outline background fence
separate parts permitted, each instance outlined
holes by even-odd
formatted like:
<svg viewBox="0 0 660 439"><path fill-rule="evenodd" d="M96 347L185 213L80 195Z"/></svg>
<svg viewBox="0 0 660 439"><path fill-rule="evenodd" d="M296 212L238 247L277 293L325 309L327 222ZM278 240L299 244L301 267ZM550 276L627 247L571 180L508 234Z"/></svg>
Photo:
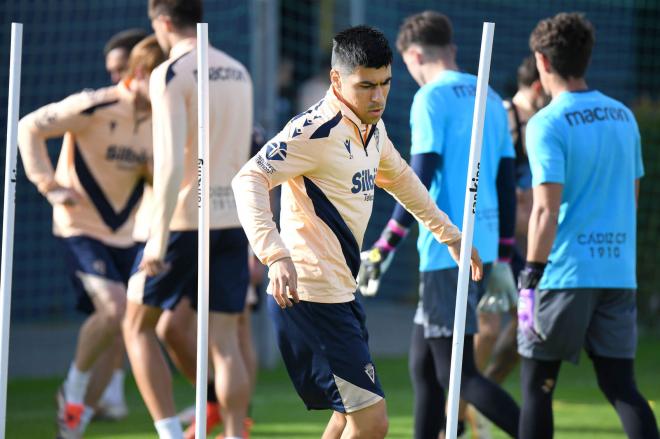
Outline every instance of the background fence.
<svg viewBox="0 0 660 439"><path fill-rule="evenodd" d="M515 71L523 57L528 54L527 37L538 20L564 10L585 12L597 29L597 41L588 78L589 85L639 109L647 174L642 184L639 219L639 276L642 310L649 322L659 314L660 297L656 291L660 281L655 263L660 245L660 208L655 200L660 194L660 115L650 102L660 94L660 5L657 1L533 0L426 0L205 0L205 15L212 43L246 64L255 78L257 119L270 135L301 109L302 102L322 93L327 84L330 42L333 33L352 24L365 23L381 28L393 45L400 22L408 15L429 8L443 12L453 20L460 67L472 73L477 69L482 21L497 22L490 84L503 96L511 96L515 87ZM116 32L131 27L150 28L145 0L86 0L5 0L0 7L0 130L5 133L10 25L11 20L25 24L21 115L84 88L95 88L109 84L101 51L108 38ZM12 311L15 320L56 319L72 317L73 296L69 290L60 249L51 234L51 211L19 168L13 302ZM384 119L391 137L404 157L409 155L409 108L417 88L398 55L393 66L393 85ZM415 300L417 292L417 259L414 235L407 239L385 281L386 287L377 300ZM374 207L374 214L365 238L365 245L371 245L390 215L394 201L379 190ZM59 142L50 142L52 157L57 156Z"/></svg>

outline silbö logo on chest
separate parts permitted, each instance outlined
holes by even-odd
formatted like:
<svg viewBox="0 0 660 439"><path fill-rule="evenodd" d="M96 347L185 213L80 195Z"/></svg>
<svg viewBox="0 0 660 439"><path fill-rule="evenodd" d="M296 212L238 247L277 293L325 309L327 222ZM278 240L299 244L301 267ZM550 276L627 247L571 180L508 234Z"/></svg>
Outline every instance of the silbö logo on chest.
<svg viewBox="0 0 660 439"><path fill-rule="evenodd" d="M351 193L356 194L361 192L365 192L364 196L366 201L373 201L373 193L377 171L377 167L372 169L367 169L359 171L354 174L352 178L352 184Z"/></svg>

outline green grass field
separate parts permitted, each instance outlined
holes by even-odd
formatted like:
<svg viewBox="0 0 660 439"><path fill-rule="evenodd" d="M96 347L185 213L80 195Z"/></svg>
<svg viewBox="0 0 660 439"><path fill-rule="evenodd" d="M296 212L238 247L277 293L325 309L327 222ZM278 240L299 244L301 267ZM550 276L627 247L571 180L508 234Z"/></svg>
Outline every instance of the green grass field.
<svg viewBox="0 0 660 439"><path fill-rule="evenodd" d="M555 398L555 411L556 437L560 439L611 439L624 437L616 413L599 393L589 360L584 355L578 367L568 364L563 365ZM279 368L272 371L265 371L260 374L256 394L253 401L253 416L255 420L252 438L319 438L330 412L307 412L295 393L284 370ZM59 379L15 380L9 382L7 439L38 439L54 437L54 394L60 383ZM406 358L389 359L381 358L375 362L386 393L390 420L390 438L412 438L412 392L408 377ZM95 422L90 426L86 438L144 439L156 437L154 428L133 382L127 382L127 397L131 410L130 416L122 423ZM638 385L652 404L657 418L660 418L660 339L646 337L641 340L636 365ZM178 407L188 406L194 399L193 390L181 378L175 382ZM505 384L519 402L517 372ZM498 431L494 437L505 438Z"/></svg>

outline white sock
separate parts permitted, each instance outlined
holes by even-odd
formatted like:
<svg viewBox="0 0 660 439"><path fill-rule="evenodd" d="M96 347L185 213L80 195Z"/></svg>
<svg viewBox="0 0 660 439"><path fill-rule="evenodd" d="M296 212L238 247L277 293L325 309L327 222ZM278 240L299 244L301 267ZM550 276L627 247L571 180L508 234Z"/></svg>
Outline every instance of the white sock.
<svg viewBox="0 0 660 439"><path fill-rule="evenodd" d="M224 436L224 439L242 439L241 437L237 436Z"/></svg>
<svg viewBox="0 0 660 439"><path fill-rule="evenodd" d="M83 372L79 370L75 365L75 363L72 363L65 382L65 395L67 403L78 404L83 404L85 395L91 375L91 371Z"/></svg>
<svg viewBox="0 0 660 439"><path fill-rule="evenodd" d="M108 404L119 404L123 403L124 399L124 385L125 373L123 369L116 369L113 373L112 377L110 381L104 391L102 395L100 400Z"/></svg>
<svg viewBox="0 0 660 439"><path fill-rule="evenodd" d="M155 422L154 423L156 429L159 437L159 439L183 439L183 432L181 424L177 416L168 418L162 419Z"/></svg>

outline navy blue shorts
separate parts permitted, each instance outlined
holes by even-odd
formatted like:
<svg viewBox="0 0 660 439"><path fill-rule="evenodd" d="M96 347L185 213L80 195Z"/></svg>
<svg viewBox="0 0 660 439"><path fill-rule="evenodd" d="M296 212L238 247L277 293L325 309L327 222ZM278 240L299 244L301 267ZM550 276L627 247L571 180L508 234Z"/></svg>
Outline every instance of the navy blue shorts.
<svg viewBox="0 0 660 439"><path fill-rule="evenodd" d="M137 251L137 245L126 248L111 247L95 239L84 236L67 237L58 239L64 245L69 277L77 296L76 309L86 314L92 314L95 309L89 294L85 289L78 273L92 274L110 280L120 282L126 285L128 281Z"/></svg>
<svg viewBox="0 0 660 439"><path fill-rule="evenodd" d="M343 413L350 413L370 406L383 399L384 395L369 352L365 314L360 303L356 301L328 304L302 301L290 308L281 309L270 294L267 299L269 311L274 321L279 348L289 375L297 392L309 410L316 409L330 409Z"/></svg>
<svg viewBox="0 0 660 439"><path fill-rule="evenodd" d="M135 260L128 289L128 300L163 309L172 310L185 295L190 298L192 306L197 309L197 253L198 231L180 231L170 233L165 261L171 266L169 270L157 276L149 277L137 269L142 258L144 247L141 247ZM249 278L248 255L248 242L242 228L211 230L209 242L210 265L209 280L209 309L214 312L241 313L244 309Z"/></svg>

